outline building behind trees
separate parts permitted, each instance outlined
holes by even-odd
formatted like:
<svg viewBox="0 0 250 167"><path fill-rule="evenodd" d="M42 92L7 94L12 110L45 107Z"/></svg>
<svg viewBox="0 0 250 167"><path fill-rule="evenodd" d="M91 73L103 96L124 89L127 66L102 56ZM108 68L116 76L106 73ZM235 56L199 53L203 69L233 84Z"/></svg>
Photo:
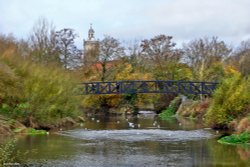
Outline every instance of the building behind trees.
<svg viewBox="0 0 250 167"><path fill-rule="evenodd" d="M90 28L88 32L88 36L87 40L84 40L83 44L84 52L83 57L83 61L84 65L90 65L97 62L99 58L99 41L95 39L94 34L95 32L93 28L92 29L92 25L90 25Z"/></svg>

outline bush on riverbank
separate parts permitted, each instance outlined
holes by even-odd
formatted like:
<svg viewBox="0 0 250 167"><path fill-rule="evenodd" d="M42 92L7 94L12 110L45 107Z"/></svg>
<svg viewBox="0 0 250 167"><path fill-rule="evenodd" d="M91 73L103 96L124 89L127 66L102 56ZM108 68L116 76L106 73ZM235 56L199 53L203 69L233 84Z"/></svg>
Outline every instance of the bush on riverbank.
<svg viewBox="0 0 250 167"><path fill-rule="evenodd" d="M173 99L175 100L172 100L166 110L163 110L161 114L160 112L160 115L159 115L162 120L168 120L172 118L170 117L173 117L178 109L181 103L181 98L178 96Z"/></svg>
<svg viewBox="0 0 250 167"><path fill-rule="evenodd" d="M36 64L17 56L11 55L7 57L1 57L0 61L1 67L6 70L0 73L0 87L4 88L6 89L0 89L0 114L2 114L12 118L21 120L28 126L38 128L40 124L45 124L54 123L55 121L68 116L75 117L78 113L79 99L74 91L75 86L77 82L69 73L58 67L50 65L46 65Z"/></svg>
<svg viewBox="0 0 250 167"><path fill-rule="evenodd" d="M206 122L213 127L218 127L216 128L224 127L228 127L228 124L235 119L240 118L246 116L249 111L250 99L250 79L244 78L241 75L241 74L236 71L231 71L231 72L222 82L216 90L213 95L212 103L211 104L206 115Z"/></svg>
<svg viewBox="0 0 250 167"><path fill-rule="evenodd" d="M23 159L21 158L23 154L27 154L27 152L25 153L21 153L21 152L16 150L16 144L17 140L16 139L12 139L4 144L0 145L0 166L16 166L14 165L15 163L18 167L23 161Z"/></svg>

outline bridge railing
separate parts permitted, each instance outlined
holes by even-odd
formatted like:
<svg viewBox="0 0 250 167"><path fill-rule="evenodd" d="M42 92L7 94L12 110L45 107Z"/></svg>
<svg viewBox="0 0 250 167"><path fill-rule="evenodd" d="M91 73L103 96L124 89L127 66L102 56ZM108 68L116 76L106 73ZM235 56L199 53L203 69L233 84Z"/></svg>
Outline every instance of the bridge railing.
<svg viewBox="0 0 250 167"><path fill-rule="evenodd" d="M101 82L87 82L81 83L80 89L81 89L82 94L125 94L146 93L165 93L186 94L205 94L210 95L215 89L218 83L216 82L206 82L184 81L166 81L160 80L152 81L154 80L150 80L148 81L123 81Z"/></svg>

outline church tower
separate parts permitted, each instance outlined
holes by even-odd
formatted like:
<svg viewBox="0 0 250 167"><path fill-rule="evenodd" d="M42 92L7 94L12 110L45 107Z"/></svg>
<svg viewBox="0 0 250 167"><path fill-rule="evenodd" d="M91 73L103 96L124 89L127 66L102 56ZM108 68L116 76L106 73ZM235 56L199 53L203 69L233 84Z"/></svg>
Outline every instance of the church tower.
<svg viewBox="0 0 250 167"><path fill-rule="evenodd" d="M97 62L98 61L99 53L99 41L95 39L94 34L95 32L93 28L92 29L92 25L91 23L90 28L88 32L88 36L87 40L84 40L84 54L83 61L84 65L89 65Z"/></svg>

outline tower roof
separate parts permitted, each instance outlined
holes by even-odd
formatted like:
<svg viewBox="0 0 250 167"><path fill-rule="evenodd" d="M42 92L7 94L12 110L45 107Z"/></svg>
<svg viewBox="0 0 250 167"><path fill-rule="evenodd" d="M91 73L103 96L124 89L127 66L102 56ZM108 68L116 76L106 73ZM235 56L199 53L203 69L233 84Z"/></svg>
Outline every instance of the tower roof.
<svg viewBox="0 0 250 167"><path fill-rule="evenodd" d="M92 24L90 24L90 28L88 32L88 40L95 40L94 35L95 32L93 28L92 29Z"/></svg>

